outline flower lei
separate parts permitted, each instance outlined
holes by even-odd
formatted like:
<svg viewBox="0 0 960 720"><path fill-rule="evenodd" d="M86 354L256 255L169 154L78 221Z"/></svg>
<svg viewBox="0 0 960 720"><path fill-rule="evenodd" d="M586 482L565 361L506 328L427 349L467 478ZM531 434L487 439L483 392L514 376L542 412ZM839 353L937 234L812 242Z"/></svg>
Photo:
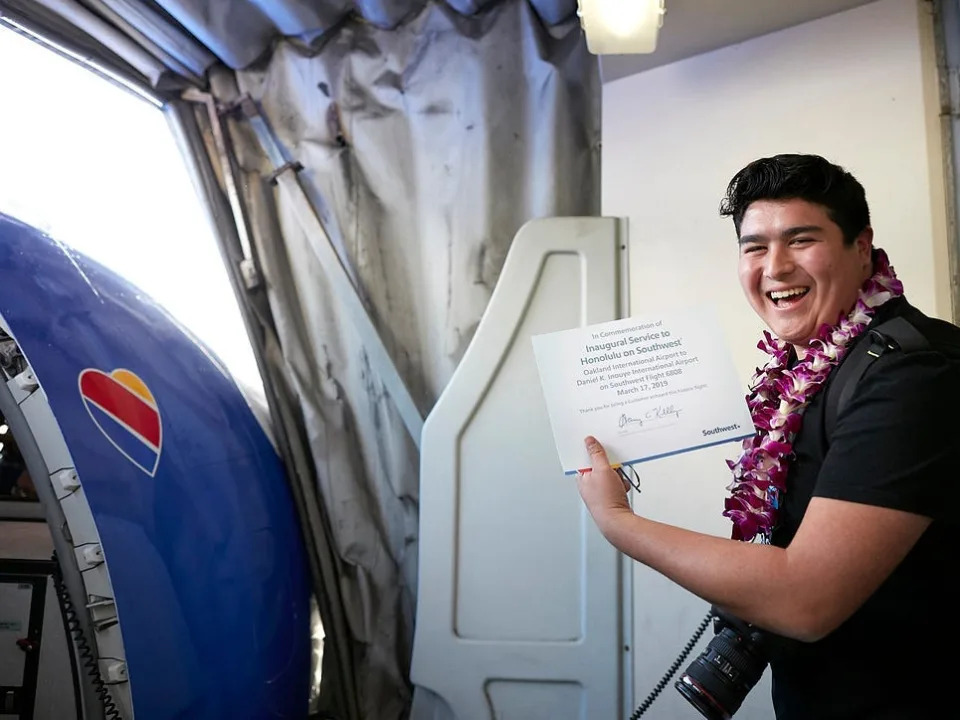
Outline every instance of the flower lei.
<svg viewBox="0 0 960 720"><path fill-rule="evenodd" d="M903 294L903 286L896 276L883 249L875 249L873 255L874 273L863 285L853 310L833 327L824 324L807 347L796 347L797 361L793 368L788 368L790 345L766 332L757 347L772 357L754 376L746 399L757 433L743 442L743 453L736 462L726 461L733 474L723 515L733 521L732 539L751 541L759 534L764 542L769 542L771 533L777 522L781 498L786 489L786 479L795 437L801 426L804 411L833 369L846 355L850 342L864 331L875 314L875 308Z"/></svg>

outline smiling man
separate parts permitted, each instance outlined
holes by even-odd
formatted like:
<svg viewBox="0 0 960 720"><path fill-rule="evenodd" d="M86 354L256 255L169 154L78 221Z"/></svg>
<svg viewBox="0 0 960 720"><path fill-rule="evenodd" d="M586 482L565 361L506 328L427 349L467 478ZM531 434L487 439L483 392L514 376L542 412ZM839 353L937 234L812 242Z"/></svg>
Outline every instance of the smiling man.
<svg viewBox="0 0 960 720"><path fill-rule="evenodd" d="M849 243L845 240L843 231L829 216L826 207L801 199L756 200L747 207L740 222L740 280L745 293L753 308L778 338L792 344L806 345L823 325L834 325L841 311L854 307L861 286L871 275L872 229L866 224Z"/></svg>
<svg viewBox="0 0 960 720"><path fill-rule="evenodd" d="M737 619L759 631L758 655L772 667L774 707L778 720L899 720L935 717L944 700L931 680L941 673L942 648L957 648L960 632L951 615L960 604L954 576L960 540L960 427L954 409L960 405L960 328L928 317L910 305L885 253L875 246L864 189L850 173L816 155L782 155L755 161L733 176L720 212L733 218L739 245L739 277L748 302L770 330L759 345L771 358L752 381L747 399L756 429L736 463L724 514L733 521L732 539L723 539L655 522L632 512L622 483L599 443L587 437L593 468L577 479L583 500L601 531L614 546L713 604L736 624ZM710 686L692 685L702 702L719 713L736 710L741 700L715 672ZM850 367L862 376L850 381Z"/></svg>

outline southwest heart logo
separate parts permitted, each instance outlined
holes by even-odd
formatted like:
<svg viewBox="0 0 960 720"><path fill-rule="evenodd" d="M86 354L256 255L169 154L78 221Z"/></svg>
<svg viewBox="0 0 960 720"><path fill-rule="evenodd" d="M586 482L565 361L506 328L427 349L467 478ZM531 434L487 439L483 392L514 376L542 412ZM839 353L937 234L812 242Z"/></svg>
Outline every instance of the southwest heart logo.
<svg viewBox="0 0 960 720"><path fill-rule="evenodd" d="M98 369L88 368L81 372L78 379L80 395L88 412L96 425L113 446L137 467L150 476L154 476L159 462L162 444L162 427L160 413L154 397L145 383L134 373L125 369L117 369L108 374Z"/></svg>

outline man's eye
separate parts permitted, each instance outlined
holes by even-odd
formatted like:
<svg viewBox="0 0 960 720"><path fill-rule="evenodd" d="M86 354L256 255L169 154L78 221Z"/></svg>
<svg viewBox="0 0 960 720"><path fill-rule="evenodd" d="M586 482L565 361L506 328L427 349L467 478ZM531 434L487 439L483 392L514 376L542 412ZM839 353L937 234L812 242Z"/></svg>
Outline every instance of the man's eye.
<svg viewBox="0 0 960 720"><path fill-rule="evenodd" d="M755 253L761 251L765 249L765 247L761 245L746 245L742 247L742 254L750 254Z"/></svg>
<svg viewBox="0 0 960 720"><path fill-rule="evenodd" d="M791 244L807 244L813 241L813 238L805 237L799 237L791 240Z"/></svg>

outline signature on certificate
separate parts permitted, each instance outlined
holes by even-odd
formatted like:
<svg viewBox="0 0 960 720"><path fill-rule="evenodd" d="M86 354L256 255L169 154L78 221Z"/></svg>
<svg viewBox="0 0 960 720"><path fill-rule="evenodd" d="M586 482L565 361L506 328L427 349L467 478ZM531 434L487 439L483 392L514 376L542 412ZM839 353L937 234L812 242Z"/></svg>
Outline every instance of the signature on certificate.
<svg viewBox="0 0 960 720"><path fill-rule="evenodd" d="M652 429L656 427L661 427L665 426L663 421L673 419L679 419L682 409L673 404L663 406L657 406L646 411L640 416L632 416L625 413L619 417L618 425L622 432L628 432L648 426Z"/></svg>

